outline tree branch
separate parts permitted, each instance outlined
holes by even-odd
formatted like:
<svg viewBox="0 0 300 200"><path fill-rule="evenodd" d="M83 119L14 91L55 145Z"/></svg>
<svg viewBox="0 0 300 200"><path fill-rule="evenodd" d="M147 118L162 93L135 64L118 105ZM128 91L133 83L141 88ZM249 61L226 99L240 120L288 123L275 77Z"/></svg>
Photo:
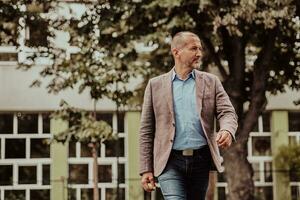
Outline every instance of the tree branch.
<svg viewBox="0 0 300 200"><path fill-rule="evenodd" d="M264 111L267 102L265 94L267 87L267 82L266 80L269 67L271 63L272 54L274 46L277 33L277 29L273 29L269 31L266 31L265 40L266 41L262 49L258 55L258 57L254 64L253 78L251 100L248 112L246 113L244 121L248 123L243 123L242 129L238 137L242 142L246 142L249 134L255 125L257 121L258 116Z"/></svg>

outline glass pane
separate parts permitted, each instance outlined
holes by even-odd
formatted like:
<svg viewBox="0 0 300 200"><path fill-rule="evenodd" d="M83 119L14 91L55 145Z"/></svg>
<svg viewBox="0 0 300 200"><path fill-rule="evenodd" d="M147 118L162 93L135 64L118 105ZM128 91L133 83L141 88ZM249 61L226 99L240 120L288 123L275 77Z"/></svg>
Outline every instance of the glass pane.
<svg viewBox="0 0 300 200"><path fill-rule="evenodd" d="M218 196L218 200L226 200L226 192L225 187L217 187Z"/></svg>
<svg viewBox="0 0 300 200"><path fill-rule="evenodd" d="M17 61L18 59L18 54L16 53L0 53L0 61Z"/></svg>
<svg viewBox="0 0 300 200"><path fill-rule="evenodd" d="M91 148L87 146L89 145L85 143L81 143L81 155L79 156L84 157L91 157L92 156L91 152Z"/></svg>
<svg viewBox="0 0 300 200"><path fill-rule="evenodd" d="M297 143L297 141L296 136L289 136L289 145L296 145Z"/></svg>
<svg viewBox="0 0 300 200"><path fill-rule="evenodd" d="M70 164L69 167L69 183L72 184L88 184L88 165L86 164Z"/></svg>
<svg viewBox="0 0 300 200"><path fill-rule="evenodd" d="M112 166L110 165L98 165L98 181L101 182L112 182Z"/></svg>
<svg viewBox="0 0 300 200"><path fill-rule="evenodd" d="M5 190L4 195L5 195L4 200L25 200L25 190Z"/></svg>
<svg viewBox="0 0 300 200"><path fill-rule="evenodd" d="M125 189L123 188L119 188L119 189L118 193L116 188L107 188L106 191L106 196L105 194L106 199L115 200L125 200Z"/></svg>
<svg viewBox="0 0 300 200"><path fill-rule="evenodd" d="M76 189L70 188L68 188L68 200L77 200L76 197Z"/></svg>
<svg viewBox="0 0 300 200"><path fill-rule="evenodd" d="M291 186L291 196L292 200L299 200L300 198L300 186Z"/></svg>
<svg viewBox="0 0 300 200"><path fill-rule="evenodd" d="M0 165L0 185L12 185L13 180L13 176L12 172L13 168L12 165Z"/></svg>
<svg viewBox="0 0 300 200"><path fill-rule="evenodd" d="M81 191L81 200L92 200L93 198L93 189L88 189L82 188ZM99 200L101 200L101 190L99 190Z"/></svg>
<svg viewBox="0 0 300 200"><path fill-rule="evenodd" d="M252 137L252 151L253 151L252 155L257 156L270 156L271 154L271 140L270 136L257 137L253 136L255 137Z"/></svg>
<svg viewBox="0 0 300 200"><path fill-rule="evenodd" d="M29 114L19 113L17 114L18 118L18 133L37 133L38 131L38 114Z"/></svg>
<svg viewBox="0 0 300 200"><path fill-rule="evenodd" d="M264 171L265 169L264 173L265 177L265 182L271 182L273 181L272 174L272 162L265 162L264 165Z"/></svg>
<svg viewBox="0 0 300 200"><path fill-rule="evenodd" d="M226 182L224 173L217 173L217 178L218 182Z"/></svg>
<svg viewBox="0 0 300 200"><path fill-rule="evenodd" d="M48 113L44 113L42 114L43 122L43 133L50 133L50 114Z"/></svg>
<svg viewBox="0 0 300 200"><path fill-rule="evenodd" d="M112 127L113 114L111 113L97 113L96 115L96 119L100 121L101 120L105 121L106 122Z"/></svg>
<svg viewBox="0 0 300 200"><path fill-rule="evenodd" d="M119 112L118 119L118 132L120 133L124 133L124 121L125 113L123 112Z"/></svg>
<svg viewBox="0 0 300 200"><path fill-rule="evenodd" d="M50 185L50 165L42 165L42 174L43 172L42 177L43 178L42 183L44 185Z"/></svg>
<svg viewBox="0 0 300 200"><path fill-rule="evenodd" d="M289 112L288 114L289 120L288 119L289 123L289 131L300 131L300 112Z"/></svg>
<svg viewBox="0 0 300 200"><path fill-rule="evenodd" d="M125 183L125 164L119 164L118 167L118 173L119 183Z"/></svg>
<svg viewBox="0 0 300 200"><path fill-rule="evenodd" d="M13 114L0 114L0 134L9 134L13 133Z"/></svg>
<svg viewBox="0 0 300 200"><path fill-rule="evenodd" d="M293 182L300 182L300 177L299 168L298 168L294 166L295 167L291 167L289 173L290 177L290 181Z"/></svg>
<svg viewBox="0 0 300 200"><path fill-rule="evenodd" d="M31 139L31 147L30 155L31 153L31 158L49 158L50 156L50 145L46 143L48 142L47 139Z"/></svg>
<svg viewBox="0 0 300 200"><path fill-rule="evenodd" d="M106 149L105 156L108 157L115 157L117 156L122 157L126 156L124 154L124 138L119 138L118 140L106 141L105 144ZM118 147L120 148L117 148Z"/></svg>
<svg viewBox="0 0 300 200"><path fill-rule="evenodd" d="M258 132L259 131L258 128L258 121L257 121L254 128L253 127L252 132Z"/></svg>
<svg viewBox="0 0 300 200"><path fill-rule="evenodd" d="M259 163L252 163L252 165L254 173L253 180L256 181L260 181L260 174Z"/></svg>
<svg viewBox="0 0 300 200"><path fill-rule="evenodd" d="M25 139L6 139L5 142L5 158L25 158L25 151L26 153L25 146Z"/></svg>
<svg viewBox="0 0 300 200"><path fill-rule="evenodd" d="M28 25L29 33L29 39L26 40L26 46L35 46L33 47L41 46L45 46L47 45L47 41L48 31L47 24L45 21L36 19L32 20L30 19L32 18L27 18L26 23L27 27ZM38 27L40 28L37 28Z"/></svg>
<svg viewBox="0 0 300 200"><path fill-rule="evenodd" d="M21 184L35 184L37 183L36 172L36 166L19 166L19 178L18 183Z"/></svg>
<svg viewBox="0 0 300 200"><path fill-rule="evenodd" d="M265 112L265 114L264 112L262 116L263 122L263 132L270 132L270 119L271 121L270 116L271 118L270 112Z"/></svg>
<svg viewBox="0 0 300 200"><path fill-rule="evenodd" d="M70 142L69 143L69 157L76 157L76 142L72 141Z"/></svg>
<svg viewBox="0 0 300 200"><path fill-rule="evenodd" d="M43 200L49 200L50 198L50 190L30 190L30 199Z"/></svg>
<svg viewBox="0 0 300 200"><path fill-rule="evenodd" d="M273 198L273 190L272 186L266 186L262 187L255 187L255 199L264 200L272 200Z"/></svg>

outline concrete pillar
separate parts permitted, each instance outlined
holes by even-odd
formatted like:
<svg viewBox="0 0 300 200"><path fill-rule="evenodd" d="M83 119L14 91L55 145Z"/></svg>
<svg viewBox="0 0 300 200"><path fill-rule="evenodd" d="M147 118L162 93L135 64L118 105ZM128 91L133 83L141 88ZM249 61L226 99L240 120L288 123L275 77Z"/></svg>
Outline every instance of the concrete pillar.
<svg viewBox="0 0 300 200"><path fill-rule="evenodd" d="M50 153L52 161L51 166L50 174L51 178L51 192L50 194L51 200L67 200L68 190L67 190L68 168L68 145L66 142L64 145L60 143L52 143L50 149ZM53 135L57 134L62 131L68 128L68 122L60 120L55 119L51 119L50 124L50 130Z"/></svg>
<svg viewBox="0 0 300 200"><path fill-rule="evenodd" d="M288 111L273 111L271 117L271 143L273 159L278 153L279 149L280 146L284 145L288 145L289 141L288 132ZM289 176L288 172L284 172L284 170L279 168L278 165L274 159L273 160L273 192L274 200L291 200L291 191L289 185Z"/></svg>
<svg viewBox="0 0 300 200"><path fill-rule="evenodd" d="M134 199L135 200L143 200L143 191L140 184L139 167L139 132L140 116L140 112L128 111L130 112L127 112L125 117L128 136L128 196L128 200Z"/></svg>

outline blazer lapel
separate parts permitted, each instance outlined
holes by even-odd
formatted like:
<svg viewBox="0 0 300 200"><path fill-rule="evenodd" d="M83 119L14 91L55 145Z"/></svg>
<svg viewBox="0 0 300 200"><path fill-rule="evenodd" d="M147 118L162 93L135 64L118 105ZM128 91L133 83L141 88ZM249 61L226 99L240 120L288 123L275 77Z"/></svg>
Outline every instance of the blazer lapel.
<svg viewBox="0 0 300 200"><path fill-rule="evenodd" d="M173 98L172 81L172 79L173 67L172 70L168 72L165 76L163 82L164 80L163 85L165 86L164 91L166 91L165 97L164 98L166 99L168 106L170 112L172 116L172 119L174 119L174 115Z"/></svg>
<svg viewBox="0 0 300 200"><path fill-rule="evenodd" d="M196 84L196 103L198 112L201 118L201 116L202 104L204 92L204 81L203 74L200 72L196 70L195 69L196 74L195 72L196 78L195 80Z"/></svg>

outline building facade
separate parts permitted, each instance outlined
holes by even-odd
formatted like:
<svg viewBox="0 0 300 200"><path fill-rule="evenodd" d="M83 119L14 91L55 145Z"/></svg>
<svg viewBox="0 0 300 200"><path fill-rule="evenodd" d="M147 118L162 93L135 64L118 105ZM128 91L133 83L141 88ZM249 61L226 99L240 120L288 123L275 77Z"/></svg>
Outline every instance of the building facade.
<svg viewBox="0 0 300 200"><path fill-rule="evenodd" d="M89 147L85 144L78 143L60 144L48 142L51 137L68 127L68 122L51 119L50 114L57 109L61 99L65 100L72 106L88 110L93 110L93 102L90 98L88 93L78 94L76 90L67 90L56 95L48 94L45 88L29 88L33 80L38 77L42 66L37 66L26 72L16 69L17 64L22 58L14 46L0 46L0 53L0 200L87 200L92 199L93 178L93 162ZM288 93L276 96L269 96L269 103L266 111L258 120L257 126L250 135L248 143L248 159L253 165L257 200L293 200L300 199L300 177L290 176L288 172L283 172L277 169L277 165L274 159L279 147L300 141L300 115L299 106L295 106L292 101L300 98L299 93L288 91ZM101 200L150 200L161 199L159 189L150 195L143 192L140 183L140 177L138 173L138 134L140 118L140 110L124 110L117 116L115 103L105 99L97 103L97 118L104 120L110 124L114 130L118 130L119 142L107 142L98 148L99 192ZM45 41L43 28L35 29L36 24L28 24L27 28L18 31L25 36L19 40L20 45L36 46L44 44L39 42ZM228 192L227 185L223 177L219 173L215 200L225 200ZM119 151L115 151L118 144Z"/></svg>

